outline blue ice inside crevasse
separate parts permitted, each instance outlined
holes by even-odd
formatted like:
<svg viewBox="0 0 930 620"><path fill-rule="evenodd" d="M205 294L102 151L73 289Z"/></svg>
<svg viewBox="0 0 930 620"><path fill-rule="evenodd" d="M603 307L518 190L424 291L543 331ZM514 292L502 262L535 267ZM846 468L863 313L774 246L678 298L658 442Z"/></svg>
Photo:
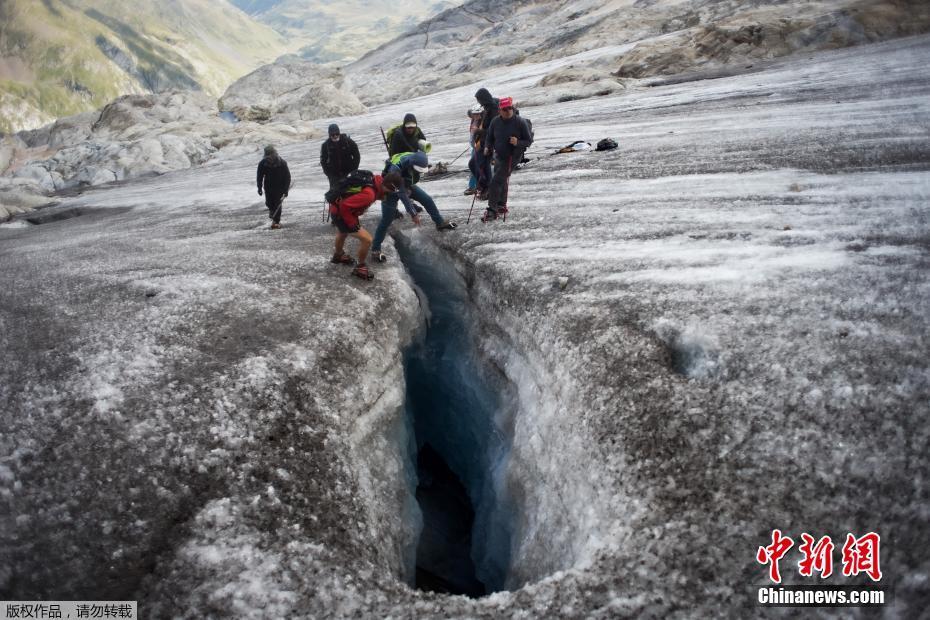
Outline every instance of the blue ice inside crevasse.
<svg viewBox="0 0 930 620"><path fill-rule="evenodd" d="M481 358L478 350L476 309L468 297L465 281L451 262L434 244L414 233L410 236L395 236L395 246L416 286L428 320L424 335L405 352L406 413L412 421L416 439L417 500L421 509L423 526L416 552L416 587L426 590L478 596L503 590L510 564L512 531L515 514L506 481L506 467L511 443L503 374Z"/></svg>
<svg viewBox="0 0 930 620"><path fill-rule="evenodd" d="M239 122L239 120L235 113L231 111L225 111L219 113L219 117L223 120L229 123L234 124Z"/></svg>

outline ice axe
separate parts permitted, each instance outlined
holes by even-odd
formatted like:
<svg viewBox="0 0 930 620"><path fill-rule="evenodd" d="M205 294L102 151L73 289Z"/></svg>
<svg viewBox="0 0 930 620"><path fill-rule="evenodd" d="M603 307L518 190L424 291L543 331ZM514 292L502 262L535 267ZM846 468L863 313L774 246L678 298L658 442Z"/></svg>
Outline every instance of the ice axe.
<svg viewBox="0 0 930 620"><path fill-rule="evenodd" d="M379 131L380 129L383 141L383 142L390 157L390 149L386 135L382 127L379 126Z"/></svg>

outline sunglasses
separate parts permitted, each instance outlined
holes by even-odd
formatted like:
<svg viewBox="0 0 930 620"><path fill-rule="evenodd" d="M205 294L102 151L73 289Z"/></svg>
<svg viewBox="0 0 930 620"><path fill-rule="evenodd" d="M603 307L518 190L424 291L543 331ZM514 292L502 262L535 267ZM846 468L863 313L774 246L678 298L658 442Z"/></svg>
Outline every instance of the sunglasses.
<svg viewBox="0 0 930 620"><path fill-rule="evenodd" d="M500 109L502 110L500 111L511 111L515 108L511 107L505 107Z"/></svg>

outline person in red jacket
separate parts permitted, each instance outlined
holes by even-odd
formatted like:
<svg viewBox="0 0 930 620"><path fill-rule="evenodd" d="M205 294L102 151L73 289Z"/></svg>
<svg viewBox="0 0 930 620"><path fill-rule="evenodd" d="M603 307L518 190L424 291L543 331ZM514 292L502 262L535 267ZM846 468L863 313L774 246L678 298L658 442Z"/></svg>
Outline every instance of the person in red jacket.
<svg viewBox="0 0 930 620"><path fill-rule="evenodd" d="M362 228L359 219L375 201L383 200L386 194L396 192L403 182L399 173L395 171L384 176L374 175L373 186L363 187L359 192L343 196L334 203L330 203L329 210L333 224L336 228L335 249L331 262L339 264L355 265L352 274L366 280L373 279L373 274L365 264L372 241L372 236L366 229ZM360 241L357 262L344 251L344 244L349 234Z"/></svg>

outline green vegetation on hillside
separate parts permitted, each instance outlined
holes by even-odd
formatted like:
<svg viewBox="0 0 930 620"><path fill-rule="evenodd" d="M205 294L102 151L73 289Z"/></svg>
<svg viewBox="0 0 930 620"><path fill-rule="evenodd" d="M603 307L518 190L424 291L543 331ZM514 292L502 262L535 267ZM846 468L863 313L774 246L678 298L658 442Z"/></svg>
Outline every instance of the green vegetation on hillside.
<svg viewBox="0 0 930 620"><path fill-rule="evenodd" d="M354 60L398 36L422 21L456 4L450 0L396 0L390 4L377 0L341 0L337 2L307 2L303 0L231 0L232 3L285 36L293 48L299 48L301 57L318 62Z"/></svg>
<svg viewBox="0 0 930 620"><path fill-rule="evenodd" d="M0 5L0 133L42 125L59 117L103 106L120 94L161 91L174 88L202 90L217 97L233 80L288 51L280 35L253 20L223 0L160 0L156 2L127 2L120 0L1 0Z"/></svg>

